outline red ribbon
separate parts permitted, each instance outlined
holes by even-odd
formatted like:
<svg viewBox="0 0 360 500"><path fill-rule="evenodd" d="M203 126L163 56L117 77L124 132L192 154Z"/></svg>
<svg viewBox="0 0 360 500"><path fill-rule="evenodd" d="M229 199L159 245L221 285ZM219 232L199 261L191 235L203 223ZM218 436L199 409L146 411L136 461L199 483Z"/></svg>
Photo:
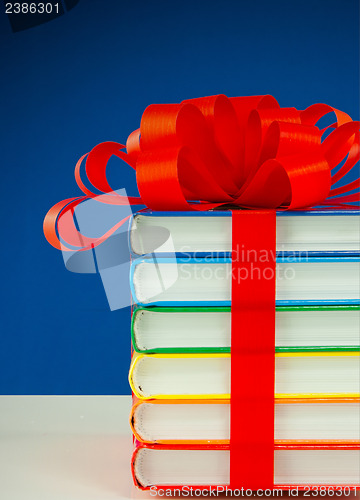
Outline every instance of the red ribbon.
<svg viewBox="0 0 360 500"><path fill-rule="evenodd" d="M86 250L100 244L118 229L126 219L120 221L99 238L88 238L77 230L73 217L75 207L87 199L97 197L98 201L118 205L130 204L145 205L154 210L207 210L226 205L256 209L291 209L308 208L316 205L344 207L359 200L359 193L352 192L360 187L359 178L341 187L334 186L356 165L360 155L359 122L353 122L347 114L324 104L316 104L302 111L292 108L281 108L273 96L261 96L229 98L219 95L185 101L179 104L151 105L144 112L139 129L130 134L126 146L112 142L100 144L78 161L75 170L76 181L85 196L63 200L50 209L44 220L44 234L51 245L62 250ZM275 289L275 211L233 211L232 347L230 476L231 488L271 488L273 484L274 417L274 341ZM114 154L134 168L140 196L126 198L116 194L107 181L106 172L107 163ZM251 273L252 259L238 260L238 242L247 250L267 251L270 259L265 263L256 262L260 275L259 279L245 279L238 282L237 271ZM331 112L335 113L336 121L322 130L315 125L322 117ZM81 163L86 156L86 177L92 188L87 188L80 176Z"/></svg>
<svg viewBox="0 0 360 500"><path fill-rule="evenodd" d="M265 489L274 487L274 421L275 345L275 263L276 241L276 210L268 211L249 210L249 211L232 211L232 294L231 317L231 402L230 411L231 423L230 446L230 488L235 489Z"/></svg>
<svg viewBox="0 0 360 500"><path fill-rule="evenodd" d="M76 181L85 196L63 200L50 209L44 220L44 233L50 244L61 250L84 250L98 245L117 230L122 221L100 238L89 238L79 233L73 220L73 212L76 206L89 198L99 197L99 201L118 205L129 204L145 205L153 210L206 210L226 204L251 208L272 208L295 209L318 205L337 206L359 201L359 193L350 193L360 186L359 178L342 187L332 187L350 171L359 159L359 122L353 122L347 114L324 104L315 104L302 111L292 108L281 108L273 96L261 96L228 98L222 95L187 100L179 104L150 105L143 114L140 127L129 136L126 146L127 152L123 151L124 145L113 142L100 143L86 157L86 176L91 188L86 187L80 176L80 166L86 155L81 158L75 168ZM113 154L135 169L140 197L123 197L116 194L106 179L106 165ZM330 112L335 113L336 122L321 130L316 126L317 121ZM59 222L61 218L61 232L59 236ZM344 165L337 168L345 157ZM331 131L325 140L320 139Z"/></svg>

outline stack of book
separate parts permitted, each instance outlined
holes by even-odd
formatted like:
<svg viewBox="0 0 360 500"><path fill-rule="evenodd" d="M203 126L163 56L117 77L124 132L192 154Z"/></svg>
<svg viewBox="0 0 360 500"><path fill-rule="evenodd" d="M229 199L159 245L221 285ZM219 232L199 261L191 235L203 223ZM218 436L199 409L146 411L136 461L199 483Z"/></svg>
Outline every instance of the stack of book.
<svg viewBox="0 0 360 500"><path fill-rule="evenodd" d="M230 466L231 294L232 225L231 212L218 210L199 214L193 212L169 213L145 211L135 215L131 224L130 241L134 259L130 276L134 304L131 329L133 352L129 378L134 397L130 421L136 444L132 465L135 482L140 488L161 487L206 487L230 484ZM359 486L360 481L360 408L359 404L360 300L360 233L359 210L279 212L277 218L275 372L274 484L282 486L305 485Z"/></svg>

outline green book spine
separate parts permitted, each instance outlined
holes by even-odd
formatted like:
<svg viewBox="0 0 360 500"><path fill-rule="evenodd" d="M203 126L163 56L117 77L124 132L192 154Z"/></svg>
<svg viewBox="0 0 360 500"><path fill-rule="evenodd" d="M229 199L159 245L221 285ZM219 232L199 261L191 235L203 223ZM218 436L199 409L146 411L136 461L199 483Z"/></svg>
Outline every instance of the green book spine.
<svg viewBox="0 0 360 500"><path fill-rule="evenodd" d="M209 312L213 313L220 312L231 312L231 307L148 307L136 307L133 311L131 323L131 335L133 348L136 352L150 354L174 354L178 353L183 354L231 353L230 347L220 348L161 348L141 350L137 345L135 340L134 329L135 318L137 313L143 310L148 310L156 312L170 313L187 312ZM340 345L336 346L302 346L280 347L275 347L275 353L305 352L360 352L360 346L345 346ZM317 311L324 310L328 311L339 310L347 310L349 311L356 310L360 311L360 306L356 305L340 305L338 306L277 306L275 311Z"/></svg>

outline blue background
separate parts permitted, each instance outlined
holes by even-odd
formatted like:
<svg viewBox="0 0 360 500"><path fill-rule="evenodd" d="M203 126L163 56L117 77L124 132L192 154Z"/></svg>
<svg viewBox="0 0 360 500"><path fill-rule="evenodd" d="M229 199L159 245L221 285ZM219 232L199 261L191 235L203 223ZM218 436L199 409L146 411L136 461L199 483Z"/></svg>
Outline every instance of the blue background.
<svg viewBox="0 0 360 500"><path fill-rule="evenodd" d="M1 67L1 137L3 145L1 157L2 194L1 198L2 232L1 254L2 278L0 353L0 394L129 394L127 375L130 358L130 309L110 312L99 276L75 274L66 271L60 253L48 245L42 234L43 217L51 205L62 199L79 194L72 174L77 158L104 140L125 141L129 133L138 126L142 112L148 104L180 101L187 98L223 93L229 96L271 93L284 106L306 107L315 102L326 102L358 119L359 98L358 91L358 0L248 1L171 0L141 1L81 0L74 8L60 17L37 27L13 33L5 13L0 13ZM110 171L114 188L126 187L128 193L137 192L131 170L120 162Z"/></svg>

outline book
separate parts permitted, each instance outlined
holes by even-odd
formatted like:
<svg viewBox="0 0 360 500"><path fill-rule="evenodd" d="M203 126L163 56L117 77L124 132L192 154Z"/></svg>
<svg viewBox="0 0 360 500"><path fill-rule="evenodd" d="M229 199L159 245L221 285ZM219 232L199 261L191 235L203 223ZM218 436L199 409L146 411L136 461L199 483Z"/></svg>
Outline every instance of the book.
<svg viewBox="0 0 360 500"><path fill-rule="evenodd" d="M137 444L132 459L132 467L134 482L140 489L150 489L154 484L159 488L179 489L183 486L208 490L212 487L228 486L230 482L230 450L228 446L164 446ZM317 486L333 486L338 495L342 494L345 488L337 490L338 486L346 485L346 496L354 494L360 483L360 445L336 445L332 446L310 445L298 445L290 446L274 445L274 482L276 488L284 488L300 486L301 489Z"/></svg>
<svg viewBox="0 0 360 500"><path fill-rule="evenodd" d="M130 417L130 424L136 439L141 442L159 444L229 444L230 438L230 400L191 400L187 401L169 400L152 400L146 401L136 400L133 405ZM280 399L275 400L275 413L274 434L275 444L303 444L308 443L337 444L341 443L354 444L360 444L360 410L359 399L298 399L294 400Z"/></svg>
<svg viewBox="0 0 360 500"><path fill-rule="evenodd" d="M173 213L144 211L135 215L130 224L130 245L133 259L130 280L134 304L131 332L133 351L129 379L135 400L129 420L137 443L132 462L134 483L144 490L155 486L175 489L182 486L206 489L230 485L231 331L231 288L236 278L240 286L243 279L261 280L265 265L257 267L257 262L269 262L269 272L276 255L275 368L274 407L275 413L274 442L274 479L276 487L345 485L355 490L360 482L360 389L359 385L360 359L359 333L360 323L360 211L355 210L316 210L276 213L276 254L249 256L242 246L233 251L231 211L220 211ZM244 401L244 411L251 411L251 401ZM238 275L234 277L232 262L235 258ZM252 263L243 267L238 264L243 261Z"/></svg>
<svg viewBox="0 0 360 500"><path fill-rule="evenodd" d="M230 253L232 249L232 235L231 210L222 210L198 212L153 212L149 210L145 210L134 215L130 225L130 245L132 252L136 255L142 255L154 252L159 255L169 253L188 254ZM303 252L314 255L360 255L360 212L358 208L347 210L278 211L276 220L277 230L277 251L283 255Z"/></svg>
<svg viewBox="0 0 360 500"><path fill-rule="evenodd" d="M209 305L214 306L231 306L232 266L231 258L212 258L208 257L184 258L145 258L133 261L130 273L130 284L134 302L140 305L189 306ZM360 257L355 257L279 257L276 266L276 305L328 305L339 304L356 305L360 304ZM240 267L236 277L241 287L241 280L249 279L258 280L262 278L260 269L255 263L250 275L246 268L244 275ZM268 272L273 272L270 266Z"/></svg>
<svg viewBox="0 0 360 500"><path fill-rule="evenodd" d="M230 354L156 354L150 355L133 353L129 374L129 382L134 395L141 399L230 399L231 359ZM275 353L275 398L295 398L360 397L359 390L360 355L355 352L344 352L308 353Z"/></svg>
<svg viewBox="0 0 360 500"><path fill-rule="evenodd" d="M231 307L178 307L170 308L160 307L146 308L140 307L133 310L131 328L132 344L135 351L146 353L193 353L230 352L231 340ZM346 351L353 350L360 351L360 305L347 306L280 306L276 308L275 352L320 351Z"/></svg>

